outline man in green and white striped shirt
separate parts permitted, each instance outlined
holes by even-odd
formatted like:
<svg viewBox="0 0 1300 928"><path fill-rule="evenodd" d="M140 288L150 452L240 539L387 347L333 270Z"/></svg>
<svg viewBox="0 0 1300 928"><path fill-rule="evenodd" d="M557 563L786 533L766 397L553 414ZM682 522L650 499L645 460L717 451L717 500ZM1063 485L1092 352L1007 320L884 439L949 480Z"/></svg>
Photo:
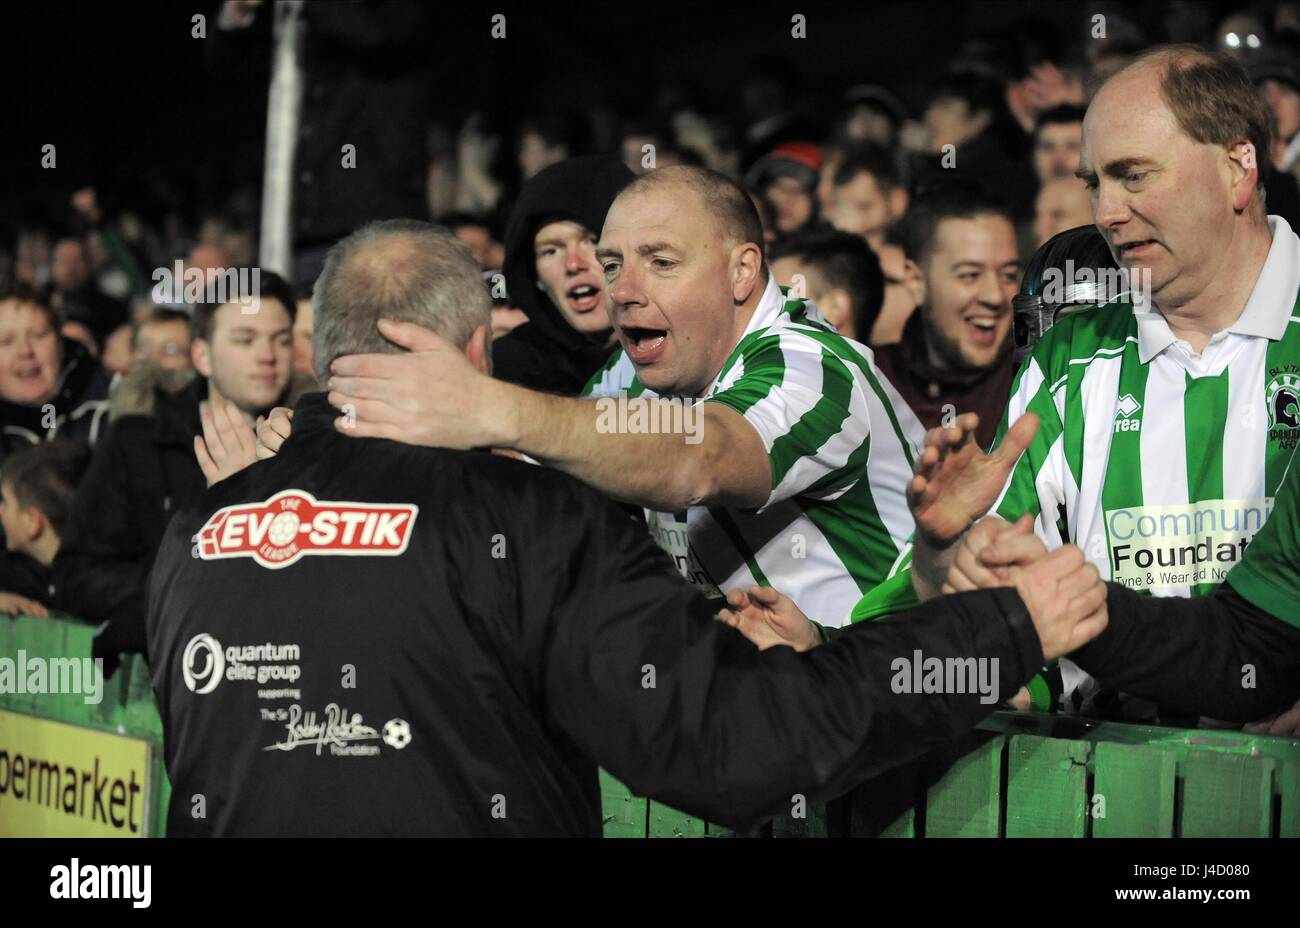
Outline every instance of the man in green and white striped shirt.
<svg viewBox="0 0 1300 928"><path fill-rule="evenodd" d="M717 601L732 588L772 584L838 625L847 622L849 610L862 594L883 580L912 528L902 489L909 477L922 429L908 407L872 364L869 348L837 336L810 301L786 298L769 275L755 313L703 398L738 413L756 432L770 466L770 493L758 508L741 510L705 503L675 512L646 510L648 528L686 577ZM646 388L627 352L619 351L585 389L584 395L602 398L659 396Z"/></svg>
<svg viewBox="0 0 1300 928"><path fill-rule="evenodd" d="M1199 50L1175 48L1147 55L1105 84L1088 110L1081 174L1094 191L1094 219L1123 267L1149 273L1152 301L1117 302L1067 318L1048 331L1018 375L998 442L1024 413L1035 413L1041 427L1009 475L951 435L934 435L911 489L918 528L911 579L922 597L943 588L962 589L985 578L977 556L985 533L977 528L961 546L952 543L989 508L1005 520L1032 513L1037 531L1049 544L1076 542L1106 578L1155 595L1200 595L1217 587L1272 511L1272 499L1300 433L1300 239L1280 217L1265 217L1260 170L1268 144L1268 122L1241 69ZM1063 660L1064 685L1068 692L1086 678ZM856 613L877 612L878 602Z"/></svg>
<svg viewBox="0 0 1300 928"><path fill-rule="evenodd" d="M809 301L785 297L756 254L748 318L737 314L738 333L716 333L711 356L691 357L700 340L690 316L699 297L682 287L684 268L706 256L714 240L722 179L686 169L662 172L624 192L611 210L596 251L608 277L616 327L624 346L585 388L615 427L633 423L638 404L664 397L685 398L703 419L700 440L722 458L744 458L752 466L744 492L704 492L668 507L646 494L631 497L612 484L604 488L644 505L650 531L689 579L720 605L725 592L739 586L776 585L802 605L840 625L861 595L883 580L913 528L903 493L923 430L909 408L872 364L870 349L838 336ZM721 292L709 315L722 318L737 296L720 263L708 285ZM757 252L758 227L728 237ZM727 431L711 434L710 416L717 416ZM689 239L701 237L704 253L694 256ZM670 456L660 464L666 470L674 466Z"/></svg>
<svg viewBox="0 0 1300 928"><path fill-rule="evenodd" d="M576 477L619 500L650 510L650 528L686 576L722 604L722 594L737 586L779 584L808 611L844 625L853 604L885 577L913 529L904 494L923 429L895 391L872 367L870 349L836 335L809 302L785 299L764 265L761 224L749 196L732 181L702 168L672 167L648 173L620 192L607 214L596 252L607 279L611 320L622 347L590 388L598 399L550 396L493 380L473 368L461 353L432 335L413 333L406 342L401 327L387 326L384 335L411 349L410 355L364 361L369 377L334 377L330 400L357 410L349 432L446 447L509 447ZM377 376L382 367L414 371Z"/></svg>

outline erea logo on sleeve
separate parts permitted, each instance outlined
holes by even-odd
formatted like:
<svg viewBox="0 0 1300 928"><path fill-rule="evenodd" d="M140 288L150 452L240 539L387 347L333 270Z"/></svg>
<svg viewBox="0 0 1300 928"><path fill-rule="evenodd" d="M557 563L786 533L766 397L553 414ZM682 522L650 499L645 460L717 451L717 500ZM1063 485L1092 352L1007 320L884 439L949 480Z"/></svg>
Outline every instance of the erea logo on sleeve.
<svg viewBox="0 0 1300 928"><path fill-rule="evenodd" d="M307 555L396 556L405 552L418 511L414 504L376 504L336 501L319 501L306 491L292 489L279 492L262 503L242 503L222 508L212 515L195 536L197 556L204 561L248 556L267 569L285 568Z"/></svg>

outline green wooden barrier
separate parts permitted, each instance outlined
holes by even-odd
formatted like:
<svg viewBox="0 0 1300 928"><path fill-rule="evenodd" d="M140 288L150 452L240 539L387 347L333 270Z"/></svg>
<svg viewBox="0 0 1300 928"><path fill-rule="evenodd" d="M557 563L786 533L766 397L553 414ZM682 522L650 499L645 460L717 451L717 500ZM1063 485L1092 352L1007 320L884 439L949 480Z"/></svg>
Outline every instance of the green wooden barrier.
<svg viewBox="0 0 1300 928"><path fill-rule="evenodd" d="M1106 742L1098 745L1094 755L1096 775L1093 797L1090 807L1094 837L1172 837L1174 833L1177 759L1171 752L1152 747Z"/></svg>
<svg viewBox="0 0 1300 928"><path fill-rule="evenodd" d="M1300 740L1230 731L1188 730L1114 723L1096 723L1032 713L997 712L961 741L884 775L830 804L810 805L807 820L779 815L764 832L773 836L929 837L1142 837L1219 836L1300 837ZM716 836L729 832L681 813L657 812L654 802L648 804L645 836ZM633 828L618 826L606 805L606 835L632 836ZM620 804L635 799L622 787Z"/></svg>
<svg viewBox="0 0 1300 928"><path fill-rule="evenodd" d="M791 802L790 812L776 817L754 836L790 837L1207 836L1300 837L1300 740L1228 731L1187 730L1089 721L1032 713L998 712L957 742L889 772L832 803ZM153 747L150 763L155 786L149 799L149 834L163 834L169 789L162 760L162 730L144 658L127 657L107 681L99 705L87 704L81 695L41 695L0 692L0 709L148 740ZM725 828L634 794L603 770L599 777L606 837L742 837ZM72 619L0 616L0 657L89 657L93 628Z"/></svg>
<svg viewBox="0 0 1300 928"><path fill-rule="evenodd" d="M1002 761L1005 748L1005 738L999 735L987 740L974 735L963 744L934 754L931 758L929 784L921 806L924 816L923 834L933 837L999 837L1000 831ZM859 790L859 795L875 793L877 787L873 784ZM872 834L868 831L858 834Z"/></svg>

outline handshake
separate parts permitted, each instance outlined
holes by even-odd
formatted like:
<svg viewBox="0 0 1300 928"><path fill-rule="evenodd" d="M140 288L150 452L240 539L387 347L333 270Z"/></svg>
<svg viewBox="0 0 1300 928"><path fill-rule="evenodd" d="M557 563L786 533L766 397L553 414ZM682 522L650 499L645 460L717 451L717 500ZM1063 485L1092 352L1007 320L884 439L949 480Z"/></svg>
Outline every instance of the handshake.
<svg viewBox="0 0 1300 928"><path fill-rule="evenodd" d="M1032 532L1032 519L1027 515L1013 524L991 514L980 520L966 533L941 589L946 593L1001 587L1014 587L1027 608L1047 661L1065 655L1091 641L1105 629L1107 622L1107 589L1095 566L1088 563L1079 547L1069 544L1049 553L1041 539ZM781 644L805 651L822 641L817 628L788 597L771 588L753 587L748 591L733 589L728 596L728 608L720 611L720 619L740 631L761 649Z"/></svg>

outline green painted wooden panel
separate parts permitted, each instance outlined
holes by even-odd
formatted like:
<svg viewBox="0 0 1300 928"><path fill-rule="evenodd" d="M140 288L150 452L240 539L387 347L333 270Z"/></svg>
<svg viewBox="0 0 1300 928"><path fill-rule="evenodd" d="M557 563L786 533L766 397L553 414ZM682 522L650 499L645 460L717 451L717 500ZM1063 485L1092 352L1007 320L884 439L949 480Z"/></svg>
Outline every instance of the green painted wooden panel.
<svg viewBox="0 0 1300 928"><path fill-rule="evenodd" d="M956 759L941 778L926 793L924 836L929 837L998 837L999 831L1002 753L1006 742L1004 736L997 736Z"/></svg>
<svg viewBox="0 0 1300 928"><path fill-rule="evenodd" d="M16 659L16 648L14 644L14 630L17 620L7 615L0 614L0 658ZM10 708L10 694L0 691L0 708Z"/></svg>
<svg viewBox="0 0 1300 928"><path fill-rule="evenodd" d="M1300 760L1283 765L1279 773L1279 789L1281 796L1279 837L1300 838Z"/></svg>
<svg viewBox="0 0 1300 928"><path fill-rule="evenodd" d="M60 719L74 724L92 726L96 724L98 709L102 706L107 695L107 681L101 678L100 682L101 690L98 703L88 703L85 695L67 695L59 697L63 704ZM83 623L61 622L59 624L63 630L62 653L80 662L83 672L85 667L84 659L91 659L94 627ZM86 681L86 689L90 689L90 681ZM91 673L99 673L96 669Z"/></svg>
<svg viewBox="0 0 1300 928"><path fill-rule="evenodd" d="M1088 743L1027 735L1012 737L1008 751L1008 778L1006 790L1006 837L1084 837L1086 833L1087 796L1086 792Z"/></svg>
<svg viewBox="0 0 1300 928"><path fill-rule="evenodd" d="M647 800L634 796L629 789L602 768L599 773L603 815L603 833L605 837L643 838L647 836Z"/></svg>
<svg viewBox="0 0 1300 928"><path fill-rule="evenodd" d="M703 819L697 818L658 802L650 801L649 806L649 825L648 836L654 838L691 837L705 837L705 823Z"/></svg>
<svg viewBox="0 0 1300 928"><path fill-rule="evenodd" d="M1181 766L1183 784L1180 834L1184 837L1269 837L1270 831L1272 780L1277 763L1269 758L1195 750L1190 752Z"/></svg>
<svg viewBox="0 0 1300 928"><path fill-rule="evenodd" d="M14 619L12 650L10 656L17 662L19 658L19 652L26 652L24 656L29 658L34 656L49 657L45 623L30 617L20 616ZM36 715L45 713L37 711L37 697L27 692L12 692L9 697L9 706L13 711ZM16 666L15 671L16 675L23 673L21 666ZM28 682L24 679L21 685L25 691Z"/></svg>
<svg viewBox="0 0 1300 928"><path fill-rule="evenodd" d="M1093 837L1172 837L1175 814L1177 759L1172 752L1150 747L1112 743L1099 743L1094 752L1094 786L1089 805Z"/></svg>

